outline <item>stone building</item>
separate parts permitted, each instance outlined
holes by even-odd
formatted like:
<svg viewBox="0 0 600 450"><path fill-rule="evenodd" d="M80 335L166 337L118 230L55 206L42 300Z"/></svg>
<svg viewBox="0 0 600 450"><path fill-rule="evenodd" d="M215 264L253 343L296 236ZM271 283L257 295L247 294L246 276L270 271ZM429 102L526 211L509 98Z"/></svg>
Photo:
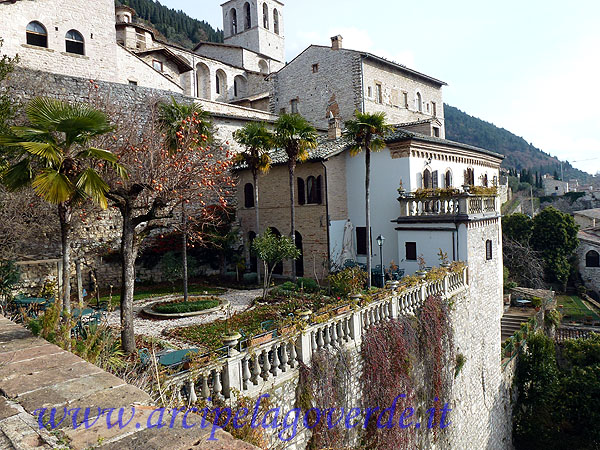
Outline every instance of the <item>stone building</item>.
<svg viewBox="0 0 600 450"><path fill-rule="evenodd" d="M387 148L371 155L371 231L373 264L379 264L381 258L375 240L379 234L385 237L382 259L386 268L393 261L408 273L414 273L418 267L417 257L422 256L430 267L439 264L438 252L440 248L453 260L466 260L474 246L491 259L501 258L501 237L498 199L490 195L486 197L458 193L466 186L497 187L502 156L486 150L411 131L412 125L400 125L387 139ZM325 269L343 267L343 255L350 251L357 263L366 263L366 237L364 201L364 155L350 156L348 142L331 131L332 138L322 138L317 148L310 151L308 160L296 167L296 241L304 256L296 262L297 273L320 278ZM242 169L239 173L238 214L247 244L267 228L286 235L290 234L289 178L285 152L278 150L271 154L273 167L270 172L259 177L261 230L255 230L254 188L250 171ZM426 199L409 194L424 188L455 188L456 192L446 199ZM344 233L348 223L352 226L352 249L346 248ZM490 235L477 245L470 236L481 233L480 226ZM291 262L285 262L279 273L291 274ZM408 194L405 200L398 201L400 185Z"/></svg>
<svg viewBox="0 0 600 450"><path fill-rule="evenodd" d="M580 243L577 252L577 257L580 274L586 287L595 293L595 298L600 300L600 226L579 231L578 236Z"/></svg>
<svg viewBox="0 0 600 450"><path fill-rule="evenodd" d="M573 214L575 221L580 227L582 229L595 228L596 226L600 226L600 208L591 209L576 211Z"/></svg>
<svg viewBox="0 0 600 450"><path fill-rule="evenodd" d="M342 36L334 36L330 47L315 45L310 46L283 68L268 77L272 82L271 112L275 113L288 112L298 112L319 127L326 128L330 117L334 117L344 121L350 119L356 110L364 112L385 112L389 122L398 124L416 122L426 119L435 119L430 122L431 134L437 137L445 138L442 87L447 83L372 54L343 48Z"/></svg>
<svg viewBox="0 0 600 450"><path fill-rule="evenodd" d="M553 177L547 174L548 175L544 175L543 180L544 196L561 196L569 192L570 192L569 183L564 181L554 179Z"/></svg>

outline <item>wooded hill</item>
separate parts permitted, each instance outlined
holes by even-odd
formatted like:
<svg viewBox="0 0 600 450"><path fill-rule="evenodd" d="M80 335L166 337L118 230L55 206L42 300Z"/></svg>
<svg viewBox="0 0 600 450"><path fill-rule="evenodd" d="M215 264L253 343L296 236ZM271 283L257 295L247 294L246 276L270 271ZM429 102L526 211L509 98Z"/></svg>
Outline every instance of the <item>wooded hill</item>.
<svg viewBox="0 0 600 450"><path fill-rule="evenodd" d="M444 108L446 135L447 139L483 148L503 154L506 158L503 163L503 167L510 169L529 169L534 172L538 171L542 175L546 173L552 174L556 173L560 174L561 169L559 160L505 129L470 115L452 106L445 104ZM576 169L567 162L563 163L564 179L566 180L575 178L582 182L590 183L592 178L590 174Z"/></svg>
<svg viewBox="0 0 600 450"><path fill-rule="evenodd" d="M206 22L191 18L181 10L177 11L160 4L160 2L151 0L115 0L116 5L125 5L135 9L137 16L137 21L147 24L154 28L168 40L178 45L192 49L199 41L223 42L223 31L218 29L216 31L211 25Z"/></svg>

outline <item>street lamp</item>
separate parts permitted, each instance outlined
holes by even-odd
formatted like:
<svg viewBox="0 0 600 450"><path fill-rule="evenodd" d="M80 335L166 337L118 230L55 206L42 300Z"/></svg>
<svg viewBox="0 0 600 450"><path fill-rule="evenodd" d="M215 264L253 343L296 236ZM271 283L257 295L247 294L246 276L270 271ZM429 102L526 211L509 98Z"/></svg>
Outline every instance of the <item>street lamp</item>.
<svg viewBox="0 0 600 450"><path fill-rule="evenodd" d="M381 287L383 288L385 285L385 278L383 266L383 256L382 249L385 238L380 234L376 239L376 241L379 247L380 255L380 259L381 279Z"/></svg>

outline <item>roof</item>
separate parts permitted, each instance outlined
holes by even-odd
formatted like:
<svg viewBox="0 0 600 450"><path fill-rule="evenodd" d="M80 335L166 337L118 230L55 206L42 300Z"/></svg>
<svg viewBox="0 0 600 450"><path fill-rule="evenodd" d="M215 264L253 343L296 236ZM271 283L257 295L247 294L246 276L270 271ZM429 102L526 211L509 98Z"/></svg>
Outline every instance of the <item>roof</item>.
<svg viewBox="0 0 600 450"><path fill-rule="evenodd" d="M448 140L433 137L401 129L405 124L395 125L394 131L386 138L386 143L391 143L409 140L431 142L446 146L463 148L500 159L505 157L500 154L476 147ZM326 160L342 153L350 148L351 142L347 139L342 137L334 140L330 139L326 136L319 136L317 148L308 150L307 162L317 162ZM271 152L270 151L271 165L279 165L286 164L288 159L287 155L283 149L277 149ZM236 165L236 170L243 170L247 168L244 164Z"/></svg>
<svg viewBox="0 0 600 450"><path fill-rule="evenodd" d="M167 59L173 62L177 65L179 71L183 73L192 70L193 68L186 60L165 47L155 47L136 51L134 52L139 56L155 53L161 53L165 55Z"/></svg>
<svg viewBox="0 0 600 450"><path fill-rule="evenodd" d="M235 104L235 103L247 101L255 101L263 99L268 98L270 97L270 93L267 91L260 93L233 100L235 101L230 102Z"/></svg>
<svg viewBox="0 0 600 450"><path fill-rule="evenodd" d="M474 146L440 138L421 134L401 128L407 125L401 124L395 126L395 130L386 139L386 143L391 143L400 142L408 140L412 140L432 143L451 147L464 149L480 153L500 159L505 159L504 155Z"/></svg>
<svg viewBox="0 0 600 450"><path fill-rule="evenodd" d="M600 245L600 227L592 228L591 229L581 230L578 233L578 237L579 239L593 244Z"/></svg>
<svg viewBox="0 0 600 450"><path fill-rule="evenodd" d="M600 219L600 208L596 208L594 209L590 209L586 210L576 211L572 214L582 216L595 219Z"/></svg>
<svg viewBox="0 0 600 450"><path fill-rule="evenodd" d="M273 58L262 53L256 52L248 48L237 45L230 44L205 41L201 41L193 49L194 52L197 52L200 47L205 46L212 46L225 47L248 52L253 53L262 58L271 60L281 62Z"/></svg>
<svg viewBox="0 0 600 450"><path fill-rule="evenodd" d="M406 73L425 80L437 85L442 86L447 85L447 83L430 76L424 74L415 70L411 69L404 65L391 61L368 52L361 51L343 48L338 50L334 50L329 46L312 44L298 55L289 63L284 66L280 71L283 70L292 64L298 57L312 48L322 48L334 51L352 53L360 56L364 58L372 59Z"/></svg>

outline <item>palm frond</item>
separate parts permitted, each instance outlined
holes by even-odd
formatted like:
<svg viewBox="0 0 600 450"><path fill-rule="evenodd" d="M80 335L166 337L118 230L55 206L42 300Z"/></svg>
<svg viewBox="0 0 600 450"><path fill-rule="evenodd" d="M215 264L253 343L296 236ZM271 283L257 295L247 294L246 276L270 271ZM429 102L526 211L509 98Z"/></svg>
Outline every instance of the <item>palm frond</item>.
<svg viewBox="0 0 600 450"><path fill-rule="evenodd" d="M45 165L51 165L57 167L61 164L63 157L62 152L58 149L51 143L37 142L20 142L12 145L17 145L25 149L29 153L33 155L37 156L45 161Z"/></svg>
<svg viewBox="0 0 600 450"><path fill-rule="evenodd" d="M12 191L17 190L30 184L33 179L33 172L28 158L26 158L11 166L0 174L0 179L5 186Z"/></svg>
<svg viewBox="0 0 600 450"><path fill-rule="evenodd" d="M75 189L67 177L55 169L51 168L43 168L33 181L32 185L37 194L49 203L56 204L62 203L70 199L75 191Z"/></svg>
<svg viewBox="0 0 600 450"><path fill-rule="evenodd" d="M81 173L76 181L76 187L83 192L103 209L107 209L107 203L106 194L110 188L102 179L94 169L88 168Z"/></svg>

